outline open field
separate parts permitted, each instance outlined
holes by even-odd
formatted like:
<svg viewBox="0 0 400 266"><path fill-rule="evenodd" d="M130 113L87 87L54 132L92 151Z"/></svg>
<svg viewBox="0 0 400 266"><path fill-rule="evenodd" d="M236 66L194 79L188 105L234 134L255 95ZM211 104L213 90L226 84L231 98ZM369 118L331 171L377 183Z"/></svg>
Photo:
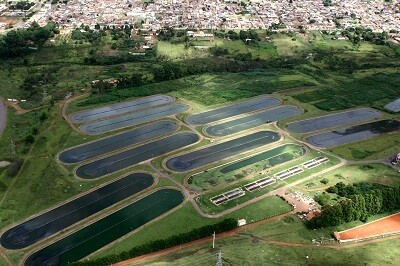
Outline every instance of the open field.
<svg viewBox="0 0 400 266"><path fill-rule="evenodd" d="M335 170L329 172L325 174L306 181L296 186L295 189L299 189L312 197L319 194L329 187L334 185L339 182L342 182L346 184L350 184L362 182L382 184L383 185L396 187L400 186L399 174L395 170L388 166L383 164L359 164L355 165L347 165ZM322 179L327 179L327 184L320 183ZM339 200L336 198L332 198L333 202Z"/></svg>
<svg viewBox="0 0 400 266"><path fill-rule="evenodd" d="M216 254L220 249L222 252L223 263L231 265L263 265L267 264L276 265L342 265L388 264L391 265L400 263L399 257L400 253L397 248L400 243L400 239L396 238L386 241L382 241L359 245L339 245L332 241L327 241L331 236L308 230L304 227L303 222L296 217L289 216L278 220L274 220L250 229L246 229L232 236L216 240L216 247L213 251L209 243L199 244L172 253L161 257L156 258L138 265L187 265L191 264L202 265L211 265L217 263L217 258ZM321 236L326 238L323 244L312 244L311 239L321 240ZM286 238L291 235L295 236L296 241L289 241ZM304 242L295 242L302 237L304 238Z"/></svg>
<svg viewBox="0 0 400 266"><path fill-rule="evenodd" d="M328 149L331 152L343 158L351 160L374 160L378 159L385 158L398 152L400 144L400 133L397 132L392 134L386 134L370 139L347 144L345 145Z"/></svg>
<svg viewBox="0 0 400 266"><path fill-rule="evenodd" d="M210 219L199 216L190 203L186 203L180 208L174 212L160 220L155 221L153 226L146 227L137 233L117 242L104 252L99 252L94 255L94 257L100 257L125 251L135 246L155 240L160 239L160 232L163 232L163 238L167 238L173 235L190 231L193 228L197 228L206 225L215 223L215 222L228 217L232 217L236 219L246 219L250 222L254 222L283 213L289 212L292 208L280 198L272 196L242 208L220 219ZM176 224L181 224L177 228ZM183 220L187 222L182 223Z"/></svg>

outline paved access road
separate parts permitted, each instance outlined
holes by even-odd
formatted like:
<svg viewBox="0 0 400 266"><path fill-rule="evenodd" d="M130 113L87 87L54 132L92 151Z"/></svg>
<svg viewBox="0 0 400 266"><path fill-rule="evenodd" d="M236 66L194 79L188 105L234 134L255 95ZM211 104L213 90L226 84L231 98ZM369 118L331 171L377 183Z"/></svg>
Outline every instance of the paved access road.
<svg viewBox="0 0 400 266"><path fill-rule="evenodd" d="M218 136L225 136L256 127L266 123L282 120L287 118L296 116L301 114L302 110L296 106L288 105L284 105L274 109L265 111L227 122L207 127L205 131L208 135L217 137Z"/></svg>
<svg viewBox="0 0 400 266"><path fill-rule="evenodd" d="M334 114L323 116L317 117L288 124L287 128L291 131L298 133L306 133L325 129L329 128L349 125L378 118L382 115L376 109L369 108L362 108L354 110Z"/></svg>
<svg viewBox="0 0 400 266"><path fill-rule="evenodd" d="M25 266L30 266L65 265L79 260L112 242L124 236L134 230L178 206L183 202L184 198L183 194L179 191L172 189L161 189L111 214L50 245L30 255L25 262Z"/></svg>
<svg viewBox="0 0 400 266"><path fill-rule="evenodd" d="M223 107L205 112L189 116L186 120L188 124L195 125L202 125L206 124L223 119L242 114L275 106L281 104L279 99L267 96L262 96L256 98L236 103Z"/></svg>
<svg viewBox="0 0 400 266"><path fill-rule="evenodd" d="M396 131L400 131L400 122L395 120L383 120L375 122L338 130L327 133L317 135L307 138L307 142L317 147L331 147L362 140L370 138L382 134Z"/></svg>
<svg viewBox="0 0 400 266"><path fill-rule="evenodd" d="M168 95L156 95L148 97L140 98L129 101L123 102L102 107L73 113L69 117L72 123L85 123L90 122L95 120L127 113L129 112L133 112L152 107L173 102L174 98Z"/></svg>
<svg viewBox="0 0 400 266"><path fill-rule="evenodd" d="M84 219L149 187L155 182L151 175L143 173L134 173L120 179L62 205L18 225L6 231L1 237L1 245L8 249L21 249L33 244L64 229Z"/></svg>
<svg viewBox="0 0 400 266"><path fill-rule="evenodd" d="M211 163L245 152L268 144L279 140L280 136L278 133L270 131L260 131L255 133L218 144L185 154L169 159L166 164L168 168L174 171L181 172L192 170L201 166Z"/></svg>
<svg viewBox="0 0 400 266"><path fill-rule="evenodd" d="M92 162L79 167L76 172L77 176L84 179L90 179L97 178L122 169L162 155L189 145L199 141L199 137L197 134L189 132L181 132L171 136L155 141L142 145L120 153L113 155L109 157Z"/></svg>
<svg viewBox="0 0 400 266"><path fill-rule="evenodd" d="M148 122L159 119L178 114L187 111L189 108L189 106L184 104L178 103L173 103L173 104L161 106L148 109L133 113L130 113L116 117L111 118L90 123L82 125L79 128L80 131L87 134L99 134L118 129L130 126L133 126Z"/></svg>
<svg viewBox="0 0 400 266"><path fill-rule="evenodd" d="M2 99L0 97L0 134L2 133L6 125L7 113L7 109Z"/></svg>
<svg viewBox="0 0 400 266"><path fill-rule="evenodd" d="M67 150L63 152L59 155L59 160L64 163L76 163L124 148L135 144L171 133L177 130L179 126L176 122L168 121L158 121L133 130L109 137Z"/></svg>

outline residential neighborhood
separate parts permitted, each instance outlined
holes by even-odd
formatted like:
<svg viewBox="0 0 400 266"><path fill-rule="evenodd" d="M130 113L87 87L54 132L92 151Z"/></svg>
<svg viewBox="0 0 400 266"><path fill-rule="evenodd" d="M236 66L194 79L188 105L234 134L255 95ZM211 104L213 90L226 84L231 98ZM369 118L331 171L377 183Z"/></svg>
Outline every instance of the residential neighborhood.
<svg viewBox="0 0 400 266"><path fill-rule="evenodd" d="M368 1L358 0L344 1L334 0L330 1L316 0L279 1L265 0L240 1L236 0L151 0L147 1L129 0L125 1L109 0L100 1L76 0L64 1L38 2L29 10L10 10L6 4L0 4L0 18L15 17L22 17L25 22L18 25L26 26L35 21L42 25L50 21L55 21L63 28L67 30L83 24L93 27L97 24L101 26L122 26L128 24L140 29L157 30L168 27L187 29L250 29L282 28L295 31L300 29L309 30L331 30L340 26L344 28L359 25L377 32L386 31L394 31L400 27L400 1ZM11 26L0 19L0 30Z"/></svg>

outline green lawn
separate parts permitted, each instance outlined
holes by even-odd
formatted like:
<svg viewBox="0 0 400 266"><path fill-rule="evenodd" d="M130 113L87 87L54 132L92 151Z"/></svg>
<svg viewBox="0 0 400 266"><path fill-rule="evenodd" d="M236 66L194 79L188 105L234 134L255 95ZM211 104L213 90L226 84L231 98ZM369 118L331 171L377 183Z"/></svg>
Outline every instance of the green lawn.
<svg viewBox="0 0 400 266"><path fill-rule="evenodd" d="M173 235L190 231L194 228L198 228L202 226L215 223L223 219L230 217L237 219L243 219L247 218L249 222L253 221L253 222L290 211L291 210L290 206L278 197L273 196L260 201L259 201L218 219L211 219L202 217L198 214L190 203L186 202L182 207L158 221L153 222L151 226L146 226L138 232L118 241L105 251L96 253L94 257L100 257L125 251L135 246L148 242L162 238L167 238ZM160 232L163 232L161 236Z"/></svg>
<svg viewBox="0 0 400 266"><path fill-rule="evenodd" d="M307 194L313 197L314 195L319 194L324 191L327 187L332 186L339 182L342 182L346 184L351 184L361 182L376 183L396 187L400 186L400 182L399 175L395 170L388 166L383 164L371 164L367 165L361 164L355 165L347 165L334 170L322 175L306 181L296 186L295 189L298 189ZM329 183L325 184L320 182L323 179L327 179Z"/></svg>
<svg viewBox="0 0 400 266"><path fill-rule="evenodd" d="M192 247L180 250L152 260L140 265L187 265L191 264L202 265L208 265L215 264L217 260L216 254L220 249L222 252L223 263L231 265L380 265L384 264L393 265L400 263L400 250L397 248L400 244L400 239L395 239L353 247L337 244L331 241L324 241L324 245L311 244L311 240L330 236L324 233L308 230L304 227L304 223L296 217L289 216L280 220L266 223L257 227L257 228L245 231L243 234L216 240L216 247L213 251L209 243L199 244ZM295 245L285 244L285 242L294 242L289 239L295 240L294 243L300 243L300 245ZM254 238L249 234L253 234ZM256 239L260 237L263 239Z"/></svg>
<svg viewBox="0 0 400 266"><path fill-rule="evenodd" d="M329 149L329 151L343 158L350 160L369 160L382 159L397 153L399 152L400 142L400 132L396 132L391 134L386 134L369 139L335 147Z"/></svg>

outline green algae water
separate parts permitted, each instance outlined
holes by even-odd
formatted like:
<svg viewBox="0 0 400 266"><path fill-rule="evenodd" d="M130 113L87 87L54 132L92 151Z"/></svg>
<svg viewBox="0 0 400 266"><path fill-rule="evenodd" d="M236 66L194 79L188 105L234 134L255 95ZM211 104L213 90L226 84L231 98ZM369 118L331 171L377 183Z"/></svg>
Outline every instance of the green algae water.
<svg viewBox="0 0 400 266"><path fill-rule="evenodd" d="M231 172L261 161L265 161L266 163L265 167L268 168L281 164L299 157L305 154L306 150L301 146L293 144L287 144L273 149L248 158L229 165L221 169L220 172L224 174Z"/></svg>
<svg viewBox="0 0 400 266"><path fill-rule="evenodd" d="M156 218L177 206L183 202L184 198L183 194L179 191L172 189L161 189L145 197L86 227L30 255L25 262L25 265L65 265L79 260L145 224Z"/></svg>

